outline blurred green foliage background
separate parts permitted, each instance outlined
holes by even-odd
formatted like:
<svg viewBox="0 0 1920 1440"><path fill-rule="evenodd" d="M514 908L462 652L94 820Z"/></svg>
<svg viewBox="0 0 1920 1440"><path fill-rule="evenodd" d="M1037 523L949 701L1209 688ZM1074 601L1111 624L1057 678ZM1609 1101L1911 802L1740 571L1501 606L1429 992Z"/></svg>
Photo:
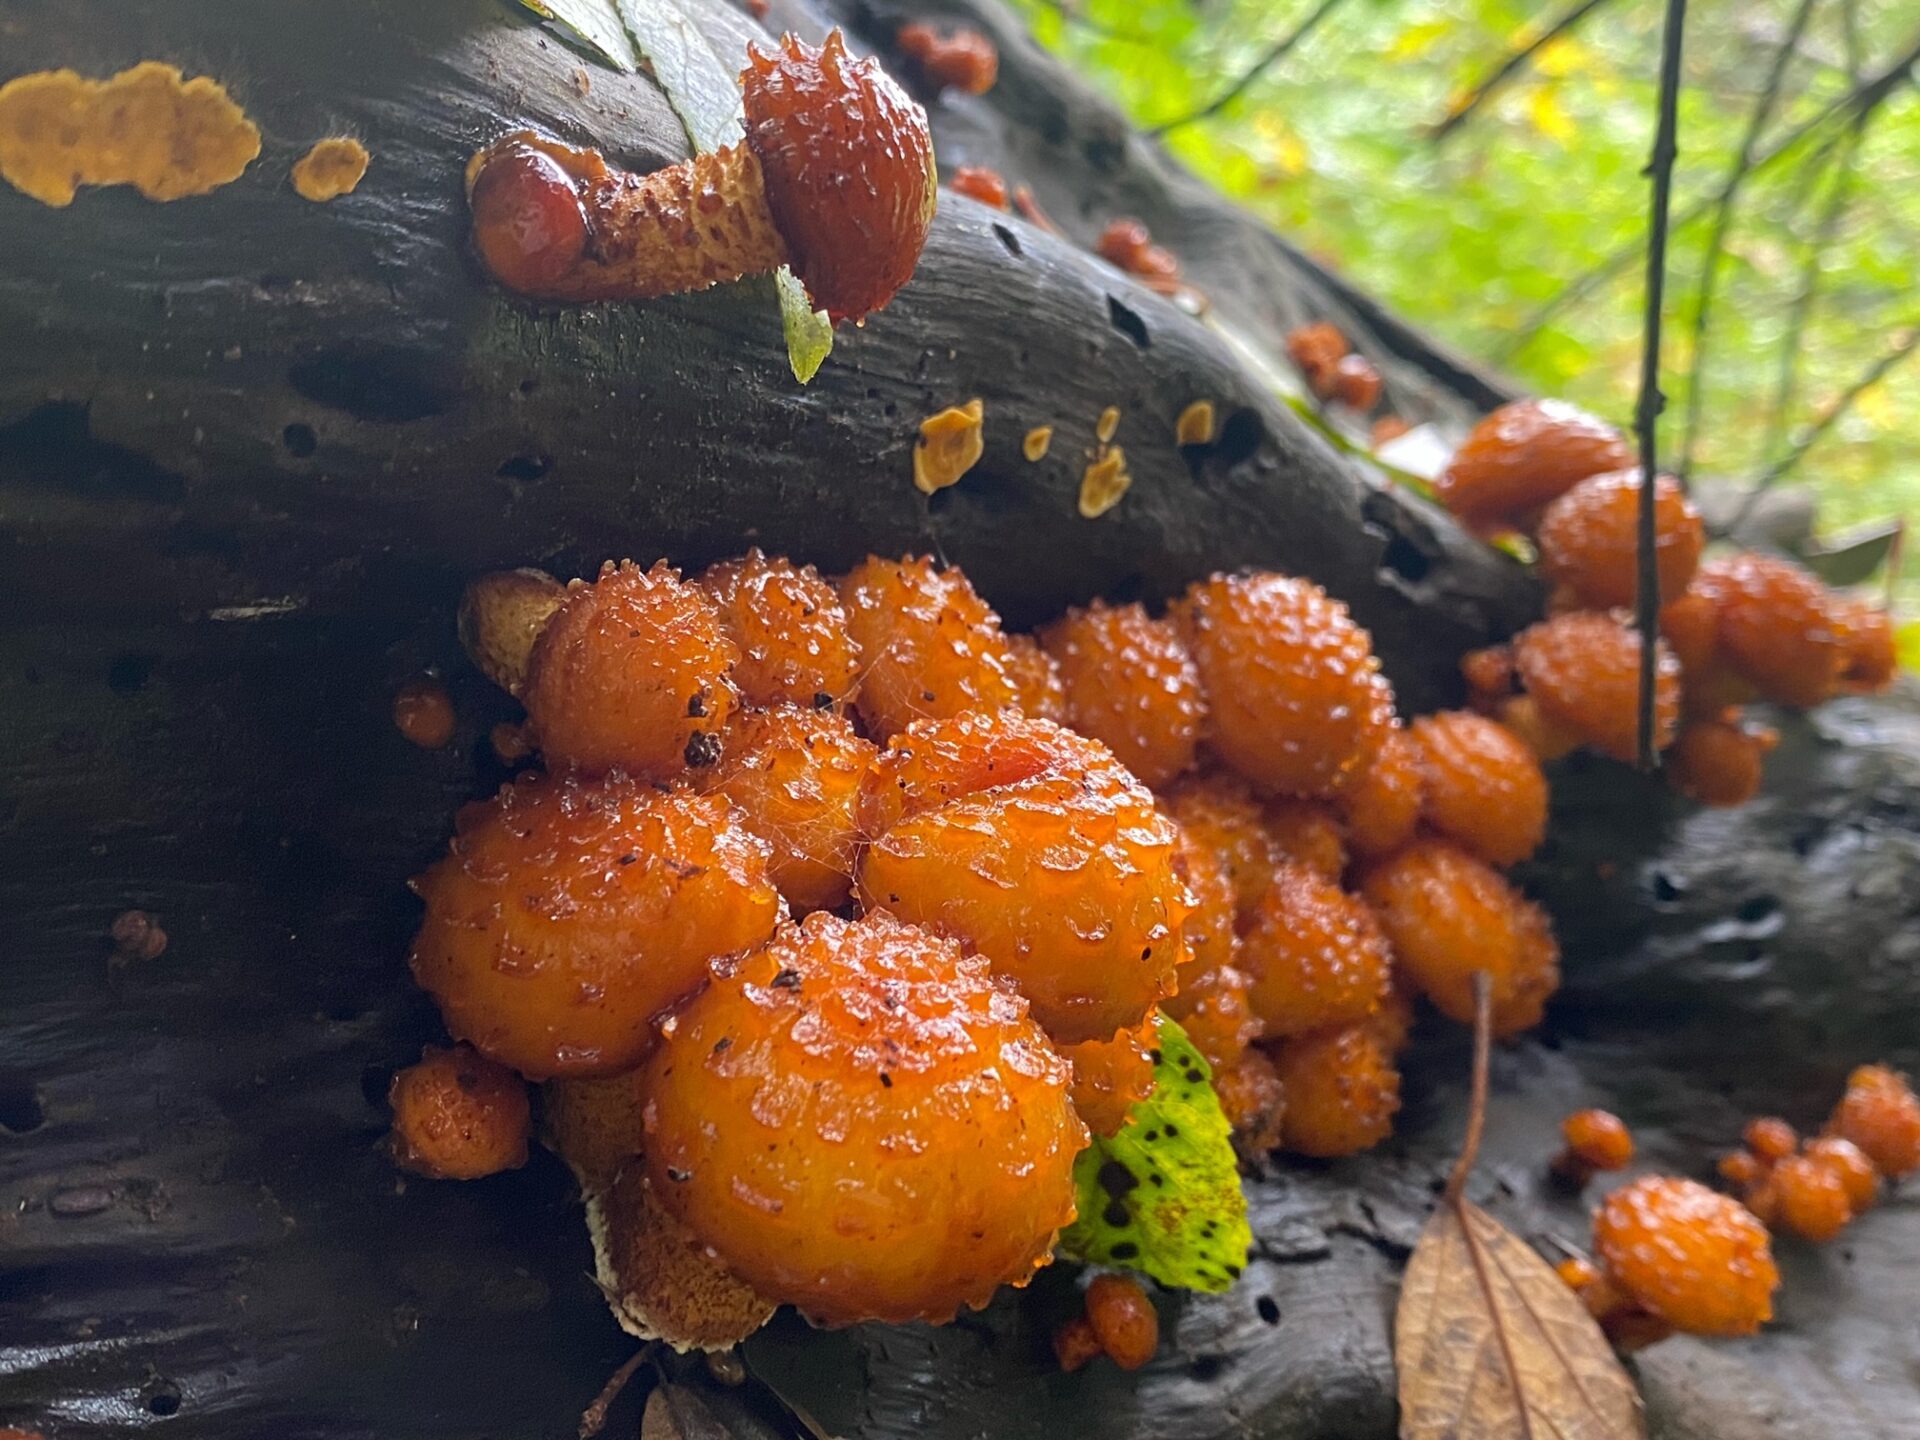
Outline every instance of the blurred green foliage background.
<svg viewBox="0 0 1920 1440"><path fill-rule="evenodd" d="M1647 183L1663 5L1639 0L1014 0L1043 42L1106 88L1141 126L1168 126L1165 142L1193 168L1398 310L1541 393L1565 396L1621 423L1630 422L1641 346ZM1691 453L1692 474L1748 481L1791 459L1780 482L1814 488L1823 532L1920 511L1920 264L1920 101L1912 64L1920 52L1920 7L1911 0L1700 0L1689 8L1668 297L1662 461ZM1703 265L1718 228L1722 255L1699 346ZM1717 201L1746 153L1753 161L1725 210ZM1480 100L1474 94L1509 60L1538 45ZM1796 459L1809 429L1841 404L1844 409ZM1264 57L1302 27L1306 32L1276 61Z"/></svg>

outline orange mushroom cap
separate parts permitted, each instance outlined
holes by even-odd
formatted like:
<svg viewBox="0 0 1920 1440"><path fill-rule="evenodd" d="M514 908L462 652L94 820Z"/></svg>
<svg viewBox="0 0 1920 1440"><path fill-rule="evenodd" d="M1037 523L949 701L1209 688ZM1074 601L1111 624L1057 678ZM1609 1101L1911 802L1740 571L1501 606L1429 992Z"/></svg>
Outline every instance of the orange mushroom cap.
<svg viewBox="0 0 1920 1440"><path fill-rule="evenodd" d="M928 234L936 202L936 170L926 113L871 58L852 59L837 28L817 50L788 33L774 53L749 46L749 65L742 75L747 141L764 171L767 201L799 279L832 320L859 319L884 306L913 273Z"/></svg>

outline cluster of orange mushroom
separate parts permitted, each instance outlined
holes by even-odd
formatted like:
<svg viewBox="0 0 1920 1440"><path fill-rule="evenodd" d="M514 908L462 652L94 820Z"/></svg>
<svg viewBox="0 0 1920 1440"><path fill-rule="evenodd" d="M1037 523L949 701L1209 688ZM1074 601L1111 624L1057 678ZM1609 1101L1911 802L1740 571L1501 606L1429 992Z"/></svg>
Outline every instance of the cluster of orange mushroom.
<svg viewBox="0 0 1920 1440"><path fill-rule="evenodd" d="M531 570L484 576L468 590L461 635L476 663L527 707L508 754L536 745L543 764L459 815L450 852L415 882L427 909L411 961L458 1042L395 1081L396 1153L425 1173L468 1177L519 1160L529 1123L516 1076L545 1083L553 1100L616 1080L634 1118L612 1141L615 1164L741 1284L823 1320L942 1318L1032 1274L1073 1212L1072 1162L1091 1130L1111 1134L1152 1087L1153 1018L1164 1007L1206 1057L1244 1148L1351 1154L1389 1133L1414 996L1465 1019L1472 970L1492 972L1502 1034L1536 1023L1558 972L1548 922L1497 871L1532 850L1546 822L1546 785L1530 752L1492 720L1463 710L1400 724L1365 632L1316 585L1276 574L1219 575L1194 585L1161 615L1096 601L1027 636L1009 634L962 573L922 558L868 559L837 580L755 551L687 580L665 566L616 565L567 586Z"/></svg>
<svg viewBox="0 0 1920 1440"><path fill-rule="evenodd" d="M1382 376L1366 357L1353 350L1345 334L1333 323L1319 320L1297 328L1287 335L1288 354L1302 373L1312 394L1321 401L1335 401L1361 414L1372 411L1379 401L1383 390Z"/></svg>
<svg viewBox="0 0 1920 1440"><path fill-rule="evenodd" d="M1802 1139L1785 1119L1759 1116L1745 1127L1742 1148L1721 1158L1719 1172L1763 1221L1817 1243L1830 1240L1877 1202L1882 1180L1895 1181L1920 1170L1920 1101L1900 1074L1880 1064L1857 1067L1819 1135Z"/></svg>
<svg viewBox="0 0 1920 1440"><path fill-rule="evenodd" d="M1638 597L1636 562L1641 481L1625 438L1605 423L1560 401L1521 400L1499 408L1475 426L1437 482L1438 498L1466 524L1484 533L1521 533L1536 547L1540 570L1553 584L1548 617L1506 645L1468 655L1462 665L1476 707L1501 719L1546 760L1585 746L1630 762L1638 747L1640 643L1629 618ZM1764 755L1777 743L1774 731L1744 719L1742 707L1757 698L1805 709L1840 694L1884 689L1896 673L1892 626L1884 608L1834 591L1789 559L1750 551L1705 556L1707 538L1699 513L1671 477L1660 476L1653 496L1660 606L1652 737L1670 783L1694 800L1717 806L1741 805L1758 791Z"/></svg>
<svg viewBox="0 0 1920 1440"><path fill-rule="evenodd" d="M1745 1126L1742 1148L1721 1158L1718 1169L1740 1198L1716 1192L1692 1180L1656 1175L1641 1177L1606 1196L1594 1216L1594 1258L1570 1254L1557 1269L1620 1350L1636 1350L1678 1332L1706 1335L1749 1335L1772 1317L1772 1298L1780 1279L1767 1233L1783 1231L1814 1243L1828 1242L1879 1201L1881 1185L1920 1170L1920 1102L1903 1076L1882 1065L1856 1068L1820 1135L1803 1139L1781 1117L1758 1117ZM1587 1109L1566 1117L1567 1147L1553 1163L1554 1174L1578 1186L1599 1171L1624 1169L1633 1156L1632 1136L1616 1115Z"/></svg>
<svg viewBox="0 0 1920 1440"><path fill-rule="evenodd" d="M1485 418L1436 484L1440 500L1478 533L1526 536L1554 588L1548 619L1462 662L1472 707L1401 721L1364 629L1310 581L1272 573L1213 574L1159 612L1095 600L1029 635L1010 634L959 569L874 555L835 579L757 550L693 576L623 563L567 585L532 570L482 577L462 607L462 639L478 666L526 705L527 724L495 732L502 759L541 763L460 815L448 853L415 881L426 912L410 959L455 1039L394 1080L395 1159L424 1175L470 1179L523 1163L534 1122L525 1081L544 1084L549 1138L596 1188L639 1196L654 1229L702 1264L748 1327L781 1302L823 1323L948 1318L1044 1266L1075 1207L1072 1165L1092 1134L1116 1134L1151 1091L1160 1015L1177 1020L1205 1059L1243 1154L1352 1155L1390 1134L1416 1002L1467 1023L1484 973L1498 1036L1537 1025L1559 976L1550 922L1502 873L1535 852L1548 822L1547 762L1583 745L1630 760L1640 741L1640 644L1631 627L1640 487L1624 437L1569 405L1522 400ZM934 162L924 110L835 35L749 54L743 142L640 177L537 134L508 135L475 157L467 175L479 258L509 289L565 301L643 298L789 266L836 322L879 310L913 272L934 212ZM1677 788L1711 805L1749 798L1772 734L1741 717L1756 697L1799 707L1891 681L1888 618L1779 558L1747 553L1704 559L1706 533L1686 495L1663 476L1653 490L1660 592L1653 739ZM1691 1182L1649 1176L1611 1194L1595 1221L1597 1263L1569 1262L1566 1276L1623 1346L1677 1329L1744 1334L1767 1317L1776 1274L1755 1214ZM1871 1201L1866 1182L1920 1165L1920 1108L1863 1071L1828 1136L1805 1147L1761 1129L1731 1165L1758 1214L1807 1235L1831 1234ZM1153 1309L1134 1283L1103 1276L1060 1341L1063 1366L1105 1353L1130 1366L1153 1352ZM912 24L894 37L925 92L988 90L998 59L985 36ZM1382 378L1331 324L1311 324L1288 341L1314 395L1364 414L1379 405ZM1117 219L1098 253L1157 289L1179 287L1179 263L1135 220ZM1631 1139L1595 1111L1569 1126L1565 1175L1624 1165ZM953 187L993 206L1010 203L999 175L961 166ZM408 701L413 731L441 718Z"/></svg>

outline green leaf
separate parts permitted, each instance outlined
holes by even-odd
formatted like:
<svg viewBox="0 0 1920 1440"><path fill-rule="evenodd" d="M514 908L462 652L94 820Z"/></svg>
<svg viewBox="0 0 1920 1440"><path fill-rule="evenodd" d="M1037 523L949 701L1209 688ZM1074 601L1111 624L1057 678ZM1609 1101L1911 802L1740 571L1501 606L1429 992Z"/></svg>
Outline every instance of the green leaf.
<svg viewBox="0 0 1920 1440"><path fill-rule="evenodd" d="M737 76L740 67L727 68L688 16L671 0L612 0L638 53L651 69L697 151L713 151L738 142L743 136L743 103Z"/></svg>
<svg viewBox="0 0 1920 1440"><path fill-rule="evenodd" d="M1074 1169L1079 1216L1060 1238L1060 1254L1084 1262L1140 1271L1166 1286L1211 1292L1227 1291L1243 1270L1252 1240L1229 1126L1212 1085L1210 1068L1178 1024L1163 1016L1159 1020L1155 1090L1133 1108L1128 1123L1113 1138L1097 1139L1079 1156Z"/></svg>
<svg viewBox="0 0 1920 1440"><path fill-rule="evenodd" d="M1898 625L1895 630L1895 641L1896 657L1899 668L1909 674L1920 675L1920 620L1910 620Z"/></svg>
<svg viewBox="0 0 1920 1440"><path fill-rule="evenodd" d="M1896 516L1873 521L1808 546L1799 557L1806 567L1830 586L1843 587L1863 583L1884 565L1894 553L1906 523L1903 517Z"/></svg>
<svg viewBox="0 0 1920 1440"><path fill-rule="evenodd" d="M544 19L556 22L568 30L601 60L616 70L629 72L637 68L631 41L611 0L520 0L525 7Z"/></svg>
<svg viewBox="0 0 1920 1440"><path fill-rule="evenodd" d="M833 348L832 327L825 310L815 310L806 289L788 267L783 266L775 274L778 290L783 326L791 367L796 379L803 385L811 380Z"/></svg>
<svg viewBox="0 0 1920 1440"><path fill-rule="evenodd" d="M642 61L649 67L697 152L709 152L740 142L744 133L743 104L736 71L723 62L677 0L520 0L537 14L565 25L616 68L632 71ZM793 374L802 385L811 380L833 347L832 327L824 311L815 311L802 283L784 266L775 274L783 330Z"/></svg>

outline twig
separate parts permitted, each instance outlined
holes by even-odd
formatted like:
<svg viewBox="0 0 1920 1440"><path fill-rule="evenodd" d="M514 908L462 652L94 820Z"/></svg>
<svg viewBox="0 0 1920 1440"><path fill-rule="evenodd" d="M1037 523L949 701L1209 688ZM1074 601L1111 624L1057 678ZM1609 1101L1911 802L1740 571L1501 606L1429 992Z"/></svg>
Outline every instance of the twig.
<svg viewBox="0 0 1920 1440"><path fill-rule="evenodd" d="M1778 453L1785 440L1787 421L1797 390L1801 341L1818 293L1824 252L1836 232L1851 195L1854 161L1867 126L1864 120L1849 129L1847 142L1836 165L1832 187L1803 261L1800 284L1790 304L1780 352L1779 372L1765 437L1758 453L1763 457Z"/></svg>
<svg viewBox="0 0 1920 1440"><path fill-rule="evenodd" d="M1856 121L1874 111L1909 78L1909 73L1920 58L1920 36L1916 38L1905 53L1886 68L1861 83L1773 143L1757 157L1747 173L1748 179L1770 168L1837 117L1853 116ZM1622 247L1567 285L1517 328L1512 338L1492 357L1496 365L1505 362L1531 342L1558 313L1583 299L1624 270L1643 251L1637 242ZM1717 194L1703 197L1682 210L1671 220L1670 229L1678 231L1710 213L1719 200Z"/></svg>
<svg viewBox="0 0 1920 1440"><path fill-rule="evenodd" d="M1794 217L1798 216L1827 177L1834 159L1847 155L1860 116L1855 121L1819 141L1787 178L1780 200L1769 208L1769 216L1785 228L1791 228Z"/></svg>
<svg viewBox="0 0 1920 1440"><path fill-rule="evenodd" d="M1470 117L1517 72L1525 66L1543 48L1575 28L1590 14L1608 0L1580 0L1574 6L1550 24L1525 45L1510 52L1501 63L1458 104L1428 130L1427 138L1433 145L1441 143Z"/></svg>
<svg viewBox="0 0 1920 1440"><path fill-rule="evenodd" d="M1647 250L1645 321L1640 389L1634 418L1640 453L1636 618L1641 640L1638 740L1639 763L1642 769L1654 770L1658 763L1655 729L1659 594L1656 506L1657 472L1656 457L1657 423L1666 401L1660 387L1661 339L1672 173L1678 149L1677 129L1686 0L1668 0L1662 45L1658 121L1648 171L1652 180L1652 203Z"/></svg>
<svg viewBox="0 0 1920 1440"><path fill-rule="evenodd" d="M593 1440L605 1426L609 1411L637 1370L650 1356L653 1346L647 1345L640 1348L612 1374L599 1394L581 1415L578 1430L579 1440Z"/></svg>
<svg viewBox="0 0 1920 1440"><path fill-rule="evenodd" d="M1882 608L1889 610L1893 609L1903 568L1908 527L1905 517L1901 517L1896 529L1886 557L1884 590Z"/></svg>
<svg viewBox="0 0 1920 1440"><path fill-rule="evenodd" d="M1475 1163L1484 1133L1489 1085L1491 1036L1491 980L1488 972L1481 970L1473 973L1474 1023L1473 1060L1467 1131L1460 1151L1445 1187L1444 1199L1447 1204L1458 1204Z"/></svg>
<svg viewBox="0 0 1920 1440"><path fill-rule="evenodd" d="M1197 110L1150 127L1146 133L1151 136L1162 137L1174 130L1218 114L1248 90L1262 74L1293 50L1334 10L1341 4L1343 0L1319 0L1318 4L1295 28L1272 45L1230 85L1211 101Z"/></svg>
<svg viewBox="0 0 1920 1440"><path fill-rule="evenodd" d="M1892 349L1878 358L1809 425L1800 432L1787 452L1756 480L1729 524L1729 530L1737 529L1748 516L1760 495L1794 469L1811 449L1849 412L1862 394L1881 380L1920 346L1920 323L1908 328Z"/></svg>
<svg viewBox="0 0 1920 1440"><path fill-rule="evenodd" d="M1787 31L1777 47L1750 116L1738 153L1719 194L1701 266L1693 323L1683 440L1674 476L1684 490L1689 481L1703 412L1710 320L1723 252L1742 184L1752 169L1761 134L1770 122L1780 98L1783 80L1817 0L1799 0Z"/></svg>
<svg viewBox="0 0 1920 1440"><path fill-rule="evenodd" d="M1116 27L1093 19L1065 0L1038 0L1041 5L1059 15L1063 22L1101 38L1136 45L1153 45L1159 43L1148 36Z"/></svg>

